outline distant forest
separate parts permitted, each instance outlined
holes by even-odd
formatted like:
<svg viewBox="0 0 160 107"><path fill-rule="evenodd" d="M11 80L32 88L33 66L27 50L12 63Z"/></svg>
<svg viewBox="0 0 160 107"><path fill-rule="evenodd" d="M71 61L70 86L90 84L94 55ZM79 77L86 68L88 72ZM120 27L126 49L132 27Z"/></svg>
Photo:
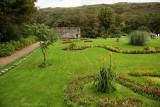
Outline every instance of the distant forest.
<svg viewBox="0 0 160 107"><path fill-rule="evenodd" d="M80 27L82 32L82 36L85 37L96 37L101 36L100 34L101 26L98 22L97 15L101 8L109 7L113 9L115 12L115 21L118 22L122 23L122 21L125 25L122 31L124 36L125 35L134 30L143 29L143 28L147 29L151 32L156 34L160 33L160 3L127 3L123 2L125 3L118 3L110 5L109 4L91 5L87 5L78 7L68 8L49 8L39 9L37 14L37 18L36 19L38 23L43 23L51 27Z"/></svg>

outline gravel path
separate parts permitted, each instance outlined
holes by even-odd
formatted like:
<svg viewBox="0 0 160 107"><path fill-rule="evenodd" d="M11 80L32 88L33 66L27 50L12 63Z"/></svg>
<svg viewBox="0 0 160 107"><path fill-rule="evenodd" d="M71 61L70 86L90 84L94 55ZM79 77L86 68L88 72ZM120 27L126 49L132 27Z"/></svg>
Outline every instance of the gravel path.
<svg viewBox="0 0 160 107"><path fill-rule="evenodd" d="M40 45L40 42L36 42L38 43L35 43L19 51L17 51L13 54L10 56L4 57L0 57L0 67L7 65L7 64L12 62L22 56L28 53Z"/></svg>

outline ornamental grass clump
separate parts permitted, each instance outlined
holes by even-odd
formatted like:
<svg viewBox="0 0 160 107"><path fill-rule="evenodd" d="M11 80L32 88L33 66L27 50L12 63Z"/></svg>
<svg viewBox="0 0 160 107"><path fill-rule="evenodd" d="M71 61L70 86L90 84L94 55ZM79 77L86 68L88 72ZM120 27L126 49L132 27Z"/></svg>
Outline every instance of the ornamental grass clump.
<svg viewBox="0 0 160 107"><path fill-rule="evenodd" d="M115 68L116 67L112 67L111 60L112 53L110 50L109 54L110 52L110 63L108 67L105 67L104 65L105 59L100 56L99 58L100 60L100 72L96 79L95 80L94 84L96 84L96 87L99 92L108 93L110 93L114 91L115 89L115 83L114 85L115 81L114 72L113 72ZM116 59L114 59L114 64L116 63Z"/></svg>
<svg viewBox="0 0 160 107"><path fill-rule="evenodd" d="M149 33L142 31L133 31L135 32L131 32L129 36L131 46L132 45L136 45L141 46L145 45L145 43L148 39L149 41Z"/></svg>

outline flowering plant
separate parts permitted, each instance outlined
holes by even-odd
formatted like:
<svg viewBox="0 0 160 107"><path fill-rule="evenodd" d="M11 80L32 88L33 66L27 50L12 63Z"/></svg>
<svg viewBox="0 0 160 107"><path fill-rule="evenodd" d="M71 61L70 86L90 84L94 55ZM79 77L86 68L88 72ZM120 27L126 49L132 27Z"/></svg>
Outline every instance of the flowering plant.
<svg viewBox="0 0 160 107"><path fill-rule="evenodd" d="M112 66L111 59L112 53L113 52L109 51L110 57L110 63L108 68L107 68L104 66L105 58L100 57L102 56L99 57L100 61L100 72L96 79L95 78L94 84L96 84L97 89L99 92L108 93L113 92L115 90L114 79L114 72L113 74L114 68ZM114 59L114 63L116 63L116 59ZM102 61L103 65L101 67L101 63Z"/></svg>
<svg viewBox="0 0 160 107"><path fill-rule="evenodd" d="M160 77L160 72L157 71L157 69L154 69L150 70L149 68L143 69L137 68L137 70L133 72L130 72L129 75L134 76L149 76Z"/></svg>
<svg viewBox="0 0 160 107"><path fill-rule="evenodd" d="M117 99L117 98L113 100L108 96L108 97L103 96L102 98L97 98L96 96L88 95L86 91L86 90L83 89L84 85L95 80L97 76L98 75L93 75L95 76L78 77L78 78L67 85L65 90L64 91L64 96L63 96L65 103L69 106L77 107L77 106L94 107L100 107L117 106L115 107L120 106L126 106L124 107L131 106L145 106L146 104L139 100L131 98L132 97L126 98L126 97L123 99Z"/></svg>

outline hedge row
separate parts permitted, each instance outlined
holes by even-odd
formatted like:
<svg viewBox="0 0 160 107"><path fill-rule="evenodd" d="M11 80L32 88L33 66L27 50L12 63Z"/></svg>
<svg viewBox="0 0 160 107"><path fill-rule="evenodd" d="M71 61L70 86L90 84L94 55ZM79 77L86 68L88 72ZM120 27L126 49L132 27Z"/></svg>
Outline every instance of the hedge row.
<svg viewBox="0 0 160 107"><path fill-rule="evenodd" d="M20 40L18 41L11 40L10 42L0 44L0 57L3 57L11 55L17 50L20 50L26 47L27 46L32 44L36 42L37 41L37 37L35 36L30 36L27 38L20 38Z"/></svg>

